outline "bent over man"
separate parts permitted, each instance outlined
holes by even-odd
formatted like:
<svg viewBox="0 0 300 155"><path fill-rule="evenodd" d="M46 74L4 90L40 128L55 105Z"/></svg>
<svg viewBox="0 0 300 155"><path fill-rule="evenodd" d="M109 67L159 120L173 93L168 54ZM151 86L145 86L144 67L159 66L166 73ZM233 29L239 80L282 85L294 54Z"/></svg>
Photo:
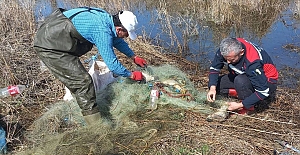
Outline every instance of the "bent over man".
<svg viewBox="0 0 300 155"><path fill-rule="evenodd" d="M230 96L237 97L241 102L228 102L228 110L233 111L237 110L239 114L244 114L251 110L254 110L254 105L267 98L271 93L275 92L276 88L277 88L278 72L273 62L270 57L265 50L258 46L242 38L226 38L221 41L219 50L216 53L214 59L210 68L209 81L208 85L209 87L209 91L207 95L207 99L210 103L214 101L217 93ZM225 64L228 68L229 74L225 75L219 76L220 71L224 66Z"/></svg>
<svg viewBox="0 0 300 155"><path fill-rule="evenodd" d="M99 113L98 107L96 103L96 97L93 82L91 77L80 61L79 57L85 54L92 49L94 44L97 48L99 53L108 67L115 75L119 76L128 77L134 80L142 80L142 73L138 71L132 72L128 70L120 63L115 54L113 47L114 47L131 59L138 65L142 67L147 64L145 60L135 55L126 42L122 38L130 37L133 40L137 38L135 30L138 23L135 15L129 11L121 11L115 15L111 15L102 9L96 8L83 7L69 10L57 9L48 17L46 19L37 32L34 43L34 47L39 57L52 73L57 78L74 94L84 116Z"/></svg>

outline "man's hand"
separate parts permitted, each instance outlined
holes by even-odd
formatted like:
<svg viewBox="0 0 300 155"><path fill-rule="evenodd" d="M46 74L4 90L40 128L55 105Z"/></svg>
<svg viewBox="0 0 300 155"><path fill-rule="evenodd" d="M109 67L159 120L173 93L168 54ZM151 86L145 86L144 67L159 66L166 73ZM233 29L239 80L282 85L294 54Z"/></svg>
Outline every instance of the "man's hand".
<svg viewBox="0 0 300 155"><path fill-rule="evenodd" d="M137 56L134 56L133 59L134 63L141 67L145 67L145 65L147 65L146 59L145 61L144 59Z"/></svg>
<svg viewBox="0 0 300 155"><path fill-rule="evenodd" d="M209 92L207 94L207 101L212 102L214 102L216 97L216 86L211 86Z"/></svg>
<svg viewBox="0 0 300 155"><path fill-rule="evenodd" d="M241 109L242 107L243 109L243 105L242 102L227 102L228 106L228 110L232 111Z"/></svg>
<svg viewBox="0 0 300 155"><path fill-rule="evenodd" d="M143 77L142 72L138 71L133 71L130 77L132 80L138 81L142 81L143 79Z"/></svg>

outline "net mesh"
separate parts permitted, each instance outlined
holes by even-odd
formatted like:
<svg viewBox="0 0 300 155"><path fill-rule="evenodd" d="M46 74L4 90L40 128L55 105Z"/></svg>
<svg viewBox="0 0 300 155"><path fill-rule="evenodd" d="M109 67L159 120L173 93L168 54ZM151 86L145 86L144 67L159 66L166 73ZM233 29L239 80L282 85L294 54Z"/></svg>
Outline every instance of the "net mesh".
<svg viewBox="0 0 300 155"><path fill-rule="evenodd" d="M41 154L75 154L97 153L102 154L116 153L126 146L130 145L134 148L140 150L151 144L155 139L165 134L164 132L177 128L180 124L174 122L179 121L184 118L184 110L191 110L206 115L212 112L211 108L205 103L206 97L206 92L201 92L195 89L192 83L181 70L171 65L162 65L164 66L154 67L149 66L146 70L140 70L145 73L159 78L154 81L150 81L142 83L138 83L126 78L120 78L115 82L109 85L103 90L97 92L97 103L100 107L101 119L97 120L93 125L87 126L84 120L80 109L75 100L58 102L49 107L42 117L38 119L32 124L31 129L25 136L34 143L39 144L39 146L19 154L31 154L39 152ZM164 89L158 100L158 107L155 111L147 109L151 87L154 83L165 83L161 89ZM190 94L190 98L184 97L175 97L183 93L173 91L170 87L174 87L174 81L179 85L184 92ZM142 119L144 123L141 123Z"/></svg>

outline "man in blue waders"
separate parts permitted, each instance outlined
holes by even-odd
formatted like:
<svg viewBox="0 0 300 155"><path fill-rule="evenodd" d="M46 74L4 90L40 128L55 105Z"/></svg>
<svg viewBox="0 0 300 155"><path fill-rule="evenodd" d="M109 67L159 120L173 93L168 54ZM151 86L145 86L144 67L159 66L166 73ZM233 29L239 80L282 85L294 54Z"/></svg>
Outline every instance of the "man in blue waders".
<svg viewBox="0 0 300 155"><path fill-rule="evenodd" d="M104 10L97 8L82 7L69 10L57 9L48 17L45 20L38 30L34 42L34 48L42 61L49 69L53 75L57 78L75 95L78 105L82 109L82 113L88 124L100 118L100 114L99 109L96 103L96 98L94 85L91 77L80 61L79 57L90 51L94 45L96 46L105 63L114 75L119 76L127 77L137 81L143 80L142 73L139 71L129 71L120 63L115 54L113 47L114 47L131 59L138 65L142 67L146 66L146 61L142 58L136 56L123 39L129 36L133 40L137 38L135 30L138 23L135 15L129 11L121 11L114 15L110 15Z"/></svg>
<svg viewBox="0 0 300 155"><path fill-rule="evenodd" d="M259 101L261 101L265 99L275 92L276 88L277 88L278 72L273 62L270 57L265 50L258 46L242 38L226 38L221 41L219 50L216 53L214 59L210 68L209 81L208 85L209 87L209 91L207 94L207 99L210 103L214 101L217 93L228 96L227 95L238 98L239 102L228 102L228 110L232 111L236 111L240 114L246 114L249 112L254 110L254 106L260 103ZM219 76L220 72L224 65L228 65L227 66L229 73L225 75Z"/></svg>

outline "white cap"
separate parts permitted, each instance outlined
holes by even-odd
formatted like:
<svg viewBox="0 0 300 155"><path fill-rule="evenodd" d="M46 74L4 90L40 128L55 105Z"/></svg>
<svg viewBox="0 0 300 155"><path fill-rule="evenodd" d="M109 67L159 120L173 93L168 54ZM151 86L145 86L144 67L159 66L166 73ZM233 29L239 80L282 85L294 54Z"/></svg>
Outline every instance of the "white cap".
<svg viewBox="0 0 300 155"><path fill-rule="evenodd" d="M136 27L138 23L137 20L136 16L131 12L129 11L121 11L119 14L119 18L121 23L128 32L129 36L132 40L134 40L138 37L137 36L135 32Z"/></svg>

